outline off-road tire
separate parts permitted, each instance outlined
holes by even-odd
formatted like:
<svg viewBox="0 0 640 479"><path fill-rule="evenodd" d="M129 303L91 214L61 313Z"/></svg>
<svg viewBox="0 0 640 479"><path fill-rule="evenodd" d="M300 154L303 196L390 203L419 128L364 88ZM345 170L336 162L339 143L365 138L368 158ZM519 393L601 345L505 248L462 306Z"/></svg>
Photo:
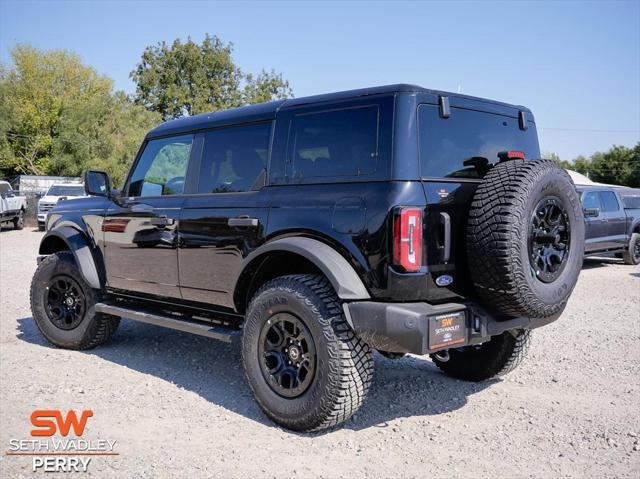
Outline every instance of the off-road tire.
<svg viewBox="0 0 640 479"><path fill-rule="evenodd" d="M373 360L371 348L357 337L346 321L338 298L330 282L322 276L310 274L299 274L280 277L267 282L256 292L248 307L242 341L243 362L247 379L258 403L267 416L277 423L287 428L300 431L319 430L335 426L346 420L356 412L364 400L370 387L373 375ZM311 335L316 351L316 367L312 382L299 397L287 398L276 393L268 383L261 368L259 353L259 339L262 328L269 319L279 313L292 314L304 323Z"/></svg>
<svg viewBox="0 0 640 479"><path fill-rule="evenodd" d="M38 328L44 337L51 343L62 348L77 350L83 350L95 347L109 340L116 330L120 322L120 318L95 312L94 306L99 301L100 292L90 287L86 282L76 264L73 254L67 251L52 254L43 259L39 265L32 279L30 294L30 300L33 317ZM86 305L84 317L77 327L69 330L64 330L57 327L49 318L46 311L46 293L50 279L58 275L66 275L75 280L82 290Z"/></svg>
<svg viewBox="0 0 640 479"><path fill-rule="evenodd" d="M634 253L636 249L640 243L640 233L632 233L628 246L628 250L624 251L622 256L625 263L629 265L636 265L640 264L640 256Z"/></svg>
<svg viewBox="0 0 640 479"><path fill-rule="evenodd" d="M435 355L429 355L438 368L448 375L457 379L476 382L502 376L516 369L526 356L530 342L530 330L520 331L515 335L508 331L494 337L489 341L480 345L472 346L449 350L449 359L445 363Z"/></svg>
<svg viewBox="0 0 640 479"><path fill-rule="evenodd" d="M551 160L524 161L520 160L510 160L496 165L487 175L477 189L470 207L467 229L467 255L470 275L479 297L489 309L510 317L549 317L561 313L576 283L582 265L584 250L584 220L580 201L573 182L564 169ZM565 209L570 230L569 249L564 266L556 279L551 282L543 282L537 277L529 258L529 242L532 217L538 204L548 198L554 198Z"/></svg>
<svg viewBox="0 0 640 479"><path fill-rule="evenodd" d="M22 230L24 227L24 210L21 209L16 217L12 221L14 229L17 230Z"/></svg>
<svg viewBox="0 0 640 479"><path fill-rule="evenodd" d="M38 224L38 231L45 231L45 225L43 224Z"/></svg>

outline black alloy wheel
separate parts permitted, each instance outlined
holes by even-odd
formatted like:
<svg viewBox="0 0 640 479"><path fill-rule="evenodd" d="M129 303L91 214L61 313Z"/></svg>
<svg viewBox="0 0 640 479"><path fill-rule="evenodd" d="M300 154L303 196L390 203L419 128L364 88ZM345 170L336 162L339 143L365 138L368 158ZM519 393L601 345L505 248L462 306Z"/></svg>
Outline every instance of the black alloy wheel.
<svg viewBox="0 0 640 479"><path fill-rule="evenodd" d="M82 289L76 280L69 276L65 275L59 275L51 278L47 287L44 292L45 296L46 312L48 319L58 328L64 330L70 330L75 328L81 323L84 318L86 309L86 303L85 296Z"/></svg>
<svg viewBox="0 0 640 479"><path fill-rule="evenodd" d="M295 398L304 393L312 382L315 374L316 364L316 350L309 330L300 319L289 313L281 312L271 316L263 326L259 339L258 352L261 369L267 383L274 392L286 398Z"/></svg>
<svg viewBox="0 0 640 479"><path fill-rule="evenodd" d="M554 197L548 197L541 200L535 208L531 217L528 240L530 264L534 275L541 281L545 283L551 283L559 277L565 267L569 254L571 234L569 217L566 209L560 200Z"/></svg>

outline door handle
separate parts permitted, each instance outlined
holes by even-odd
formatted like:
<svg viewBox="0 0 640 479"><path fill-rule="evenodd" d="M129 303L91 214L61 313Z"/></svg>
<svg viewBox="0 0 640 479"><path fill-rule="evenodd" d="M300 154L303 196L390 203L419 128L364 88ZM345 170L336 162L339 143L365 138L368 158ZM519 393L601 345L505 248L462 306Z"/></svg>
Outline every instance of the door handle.
<svg viewBox="0 0 640 479"><path fill-rule="evenodd" d="M155 217L150 219L150 224L156 226L166 226L173 225L176 221L172 218L170 218L165 215L160 215L162 216Z"/></svg>
<svg viewBox="0 0 640 479"><path fill-rule="evenodd" d="M254 227L258 226L259 222L258 218L251 218L245 215L234 218L228 219L228 226L235 227L250 227L248 226Z"/></svg>
<svg viewBox="0 0 640 479"><path fill-rule="evenodd" d="M450 259L451 237L451 227L450 214L441 211L440 216L440 221L443 226L444 233L444 237L442 253L442 262L447 263Z"/></svg>

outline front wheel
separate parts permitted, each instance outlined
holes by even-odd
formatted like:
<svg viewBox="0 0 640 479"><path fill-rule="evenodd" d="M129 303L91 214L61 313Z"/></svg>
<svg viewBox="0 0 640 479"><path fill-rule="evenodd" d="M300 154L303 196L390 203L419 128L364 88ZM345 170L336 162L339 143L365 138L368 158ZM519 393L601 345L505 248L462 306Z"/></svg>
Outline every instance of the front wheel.
<svg viewBox="0 0 640 479"><path fill-rule="evenodd" d="M94 308L99 296L99 292L91 288L86 282L76 264L73 254L69 250L49 255L40 263L32 279L30 297L33 317L39 330L48 341L57 346L68 349L82 350L91 348L103 343L111 337L119 325L119 318L95 312Z"/></svg>
<svg viewBox="0 0 640 479"><path fill-rule="evenodd" d="M458 379L477 382L505 375L515 369L523 360L526 356L530 341L530 330L515 332L507 331L482 344L449 350L448 360L444 360L439 356L434 354L430 355L435 365L448 375Z"/></svg>
<svg viewBox="0 0 640 479"><path fill-rule="evenodd" d="M623 254L623 258L625 263L631 265L636 265L640 264L640 233L633 233L630 239L627 250Z"/></svg>
<svg viewBox="0 0 640 479"><path fill-rule="evenodd" d="M13 220L14 229L17 230L22 230L24 227L24 210L21 209L18 214Z"/></svg>
<svg viewBox="0 0 640 479"><path fill-rule="evenodd" d="M371 349L358 338L345 320L340 303L332 286L325 277L316 275L303 274L280 277L265 283L252 299L247 311L242 346L244 367L248 381L258 403L269 418L288 429L303 431L318 430L334 426L348 419L360 407L370 387L373 373L373 361Z"/></svg>

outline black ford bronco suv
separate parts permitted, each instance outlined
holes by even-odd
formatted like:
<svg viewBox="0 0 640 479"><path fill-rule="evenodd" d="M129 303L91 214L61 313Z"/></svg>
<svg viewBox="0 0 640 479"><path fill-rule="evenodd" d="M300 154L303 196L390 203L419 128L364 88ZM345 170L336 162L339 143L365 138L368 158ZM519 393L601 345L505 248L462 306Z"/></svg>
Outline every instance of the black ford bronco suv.
<svg viewBox="0 0 640 479"><path fill-rule="evenodd" d="M426 355L447 375L477 382L515 369L526 351L531 330L554 321L561 314L578 278L584 250L584 219L579 197L569 176L553 162L541 159L533 114L523 107L406 85L393 85L261 104L169 121L148 133L120 192L112 189L107 174L91 170L84 175L87 198L64 201L50 212L31 289L32 314L42 334L56 346L74 349L92 348L110 339L122 317L229 341L241 337L244 369L259 405L272 420L294 430L318 430L342 423L356 411L369 391L373 372L373 348L392 358L407 353Z"/></svg>

